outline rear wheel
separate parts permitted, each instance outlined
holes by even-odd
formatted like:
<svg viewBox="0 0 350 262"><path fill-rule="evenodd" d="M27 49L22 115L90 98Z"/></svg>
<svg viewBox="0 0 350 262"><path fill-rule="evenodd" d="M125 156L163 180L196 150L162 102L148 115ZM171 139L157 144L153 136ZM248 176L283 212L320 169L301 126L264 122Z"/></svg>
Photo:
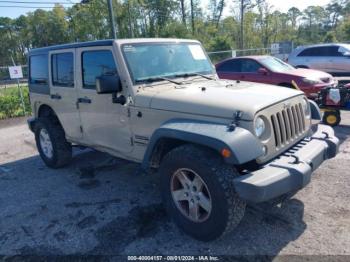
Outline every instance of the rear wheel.
<svg viewBox="0 0 350 262"><path fill-rule="evenodd" d="M177 225L186 233L199 240L206 241L212 240L230 232L236 227L244 216L245 208L245 202L238 197L234 187L233 179L239 175L235 169L225 164L220 157L213 152L207 149L193 145L184 145L174 149L165 156L160 167L162 196L166 209Z"/></svg>
<svg viewBox="0 0 350 262"><path fill-rule="evenodd" d="M72 156L72 147L70 143L66 140L64 131L62 127L57 123L55 123L48 118L39 118L36 124L35 129L35 134L36 144L40 155L42 159L46 165L52 168L58 168L68 164L71 160Z"/></svg>
<svg viewBox="0 0 350 262"><path fill-rule="evenodd" d="M333 127L338 126L341 121L340 111L326 111L325 113L324 111L323 120L322 118L323 123L327 124L328 125Z"/></svg>

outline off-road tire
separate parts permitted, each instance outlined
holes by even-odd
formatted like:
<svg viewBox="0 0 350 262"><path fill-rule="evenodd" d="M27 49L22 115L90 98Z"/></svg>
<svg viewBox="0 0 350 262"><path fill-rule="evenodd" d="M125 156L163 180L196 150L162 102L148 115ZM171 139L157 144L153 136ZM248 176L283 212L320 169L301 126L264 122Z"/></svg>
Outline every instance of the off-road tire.
<svg viewBox="0 0 350 262"><path fill-rule="evenodd" d="M37 148L42 159L47 166L51 168L59 168L64 166L70 163L72 158L72 148L71 144L67 141L65 137L65 133L61 125L57 123L49 118L45 117L39 118L35 126L35 137ZM50 159L45 155L41 147L40 140L40 133L42 129L46 129L50 138L52 145L53 151L53 155Z"/></svg>
<svg viewBox="0 0 350 262"><path fill-rule="evenodd" d="M184 232L198 240L205 241L213 240L232 231L240 222L244 216L246 204L243 200L241 200L235 190L233 179L240 174L232 167L225 164L219 155L212 151L203 147L192 145L183 145L170 151L163 159L160 166L160 183L163 201L168 213L174 221ZM172 197L170 184L172 175L180 168L188 168L194 170L206 184L210 193L212 201L212 210L207 220L200 222L195 222L183 215L177 207Z"/></svg>

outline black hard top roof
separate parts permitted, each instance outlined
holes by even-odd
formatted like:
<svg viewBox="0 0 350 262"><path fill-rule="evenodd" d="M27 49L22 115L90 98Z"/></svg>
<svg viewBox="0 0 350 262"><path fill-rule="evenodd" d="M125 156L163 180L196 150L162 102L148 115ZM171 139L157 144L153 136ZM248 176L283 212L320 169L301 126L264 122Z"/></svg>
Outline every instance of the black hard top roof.
<svg viewBox="0 0 350 262"><path fill-rule="evenodd" d="M109 46L113 45L113 39L110 39L106 40L100 40L84 42L71 43L58 45L51 46L39 48L32 49L29 51L29 55L39 54L46 53L50 51L55 50L66 49L83 47L100 46Z"/></svg>

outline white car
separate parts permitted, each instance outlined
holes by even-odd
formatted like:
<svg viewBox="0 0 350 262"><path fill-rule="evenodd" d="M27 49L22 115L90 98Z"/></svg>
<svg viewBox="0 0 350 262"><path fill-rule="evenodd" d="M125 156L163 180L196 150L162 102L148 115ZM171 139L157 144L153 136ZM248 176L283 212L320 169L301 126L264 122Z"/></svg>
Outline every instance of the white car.
<svg viewBox="0 0 350 262"><path fill-rule="evenodd" d="M333 43L331 44L323 44L308 46L302 46L297 48L292 52L288 58L288 62L292 65L298 68L307 68L316 69L330 73L334 75L350 75L350 44L339 44Z"/></svg>

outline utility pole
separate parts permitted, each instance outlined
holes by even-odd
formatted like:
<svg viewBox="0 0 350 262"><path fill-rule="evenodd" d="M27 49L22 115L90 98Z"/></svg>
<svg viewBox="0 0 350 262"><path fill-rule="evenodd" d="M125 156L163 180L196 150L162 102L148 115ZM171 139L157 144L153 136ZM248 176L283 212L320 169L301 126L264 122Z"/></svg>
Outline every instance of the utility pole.
<svg viewBox="0 0 350 262"><path fill-rule="evenodd" d="M112 36L115 40L117 37L115 23L114 13L113 11L112 0L106 0L108 1L108 5L110 20L111 25L112 29Z"/></svg>
<svg viewBox="0 0 350 262"><path fill-rule="evenodd" d="M244 49L244 11L245 7L244 4L244 0L241 0L240 13L241 15L240 19L241 17L240 26L240 49Z"/></svg>
<svg viewBox="0 0 350 262"><path fill-rule="evenodd" d="M109 15L110 24L111 28L111 34L112 38L117 39L116 29L115 24L115 19L113 9L112 0L107 0ZM82 0L81 3L82 4L86 4L90 3L91 0Z"/></svg>
<svg viewBox="0 0 350 262"><path fill-rule="evenodd" d="M193 35L195 31L194 16L194 5L193 0L190 1L191 7L191 15L192 29L192 30Z"/></svg>

